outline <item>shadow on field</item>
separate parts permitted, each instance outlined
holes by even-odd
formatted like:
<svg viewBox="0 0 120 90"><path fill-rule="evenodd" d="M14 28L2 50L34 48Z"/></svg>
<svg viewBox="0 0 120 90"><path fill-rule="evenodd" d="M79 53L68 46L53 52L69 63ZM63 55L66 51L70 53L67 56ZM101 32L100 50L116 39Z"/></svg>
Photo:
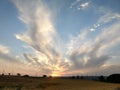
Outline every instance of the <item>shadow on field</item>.
<svg viewBox="0 0 120 90"><path fill-rule="evenodd" d="M44 89L48 87L60 85L59 83L42 83L38 84L36 88L39 88Z"/></svg>

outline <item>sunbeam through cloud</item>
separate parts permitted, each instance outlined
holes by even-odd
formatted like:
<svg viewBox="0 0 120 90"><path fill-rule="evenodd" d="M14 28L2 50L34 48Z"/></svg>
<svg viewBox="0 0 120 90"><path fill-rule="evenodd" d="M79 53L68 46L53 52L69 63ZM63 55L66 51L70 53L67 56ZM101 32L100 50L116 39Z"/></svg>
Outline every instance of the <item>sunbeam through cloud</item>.
<svg viewBox="0 0 120 90"><path fill-rule="evenodd" d="M41 75L57 76L74 75L98 75L102 74L107 75L113 73L120 72L119 68L120 66L120 55L119 57L120 51L120 11L119 0L116 0L116 2L108 1L79 0L2 0L0 6L0 13L1 11L0 18L1 22L0 23L0 70L2 74L3 70L6 73L12 72L24 74L29 74L35 76L36 74ZM111 6L115 6L112 9Z"/></svg>

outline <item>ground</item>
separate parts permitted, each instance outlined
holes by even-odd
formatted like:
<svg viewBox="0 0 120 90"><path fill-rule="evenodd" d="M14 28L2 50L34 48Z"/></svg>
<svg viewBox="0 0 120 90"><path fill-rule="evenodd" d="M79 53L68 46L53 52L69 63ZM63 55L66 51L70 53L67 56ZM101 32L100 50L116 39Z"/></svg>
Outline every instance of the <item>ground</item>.
<svg viewBox="0 0 120 90"><path fill-rule="evenodd" d="M74 79L56 78L37 78L21 77L0 77L0 90L120 90L120 84L105 83L97 81L87 80Z"/></svg>

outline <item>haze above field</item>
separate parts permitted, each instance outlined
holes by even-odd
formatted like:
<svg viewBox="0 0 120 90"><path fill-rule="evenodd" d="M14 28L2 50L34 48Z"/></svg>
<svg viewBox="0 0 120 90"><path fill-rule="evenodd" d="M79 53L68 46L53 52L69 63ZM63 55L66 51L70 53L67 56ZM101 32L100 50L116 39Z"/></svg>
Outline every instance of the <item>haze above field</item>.
<svg viewBox="0 0 120 90"><path fill-rule="evenodd" d="M41 75L45 74L54 76L63 75L108 75L112 73L116 73L120 72L120 13L120 0L0 0L0 73L17 73L35 75Z"/></svg>

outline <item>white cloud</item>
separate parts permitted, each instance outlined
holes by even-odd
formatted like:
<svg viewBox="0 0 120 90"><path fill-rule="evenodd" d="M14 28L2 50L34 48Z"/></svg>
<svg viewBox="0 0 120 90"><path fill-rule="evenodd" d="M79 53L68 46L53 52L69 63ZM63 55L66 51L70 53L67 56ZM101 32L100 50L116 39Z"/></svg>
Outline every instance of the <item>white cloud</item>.
<svg viewBox="0 0 120 90"><path fill-rule="evenodd" d="M84 2L86 3L81 3L79 7L79 8L84 9L88 7L90 3L88 2Z"/></svg>
<svg viewBox="0 0 120 90"><path fill-rule="evenodd" d="M18 0L14 0L14 2L19 11L20 14L19 19L23 22L24 22L27 28L26 32L21 34L15 34L16 38L24 42L34 49L34 53L35 57L34 57L28 53L25 53L24 56L25 58L28 62L33 64L37 66L38 69L43 63L45 67L41 68L41 73L44 69L49 72L47 74L53 73L56 72L56 73L59 72L66 70L66 68L63 68L65 65L60 64L64 62L68 67L68 62L67 64L64 60L62 49L61 41L54 27L54 23L52 21L52 13L47 7L41 0L35 1L31 1L26 0L23 2ZM35 52L39 52L40 54L40 56L37 56L39 55ZM41 56L42 58L39 57ZM44 59L46 60L43 60Z"/></svg>
<svg viewBox="0 0 120 90"><path fill-rule="evenodd" d="M73 2L70 6L70 8L72 8L77 5L80 1L81 0L77 0Z"/></svg>
<svg viewBox="0 0 120 90"><path fill-rule="evenodd" d="M3 45L0 45L0 53L6 54L10 53L10 52L9 48Z"/></svg>
<svg viewBox="0 0 120 90"><path fill-rule="evenodd" d="M70 8L73 8L74 7L78 10L83 10L87 8L88 6L89 8L90 2L88 1L84 2L80 0L77 0L73 2L70 6Z"/></svg>
<svg viewBox="0 0 120 90"><path fill-rule="evenodd" d="M1 45L0 46L0 59L3 60L4 60L11 63L18 63L18 64L22 62L19 60L19 56L16 56L12 55L12 53L9 48L9 47Z"/></svg>
<svg viewBox="0 0 120 90"><path fill-rule="evenodd" d="M18 57L20 56L17 56L13 55L11 51L8 49L10 48L3 45L0 45L0 71L5 74L11 73L12 74L16 74L18 72L22 74L25 74L28 69L29 71L28 66L25 65L23 61Z"/></svg>
<svg viewBox="0 0 120 90"><path fill-rule="evenodd" d="M107 23L113 20L117 20L120 19L120 14L116 13L112 13L111 11L107 11L99 20L100 21L96 22L102 24Z"/></svg>
<svg viewBox="0 0 120 90"><path fill-rule="evenodd" d="M93 25L95 29L96 28L100 26L100 24L95 24Z"/></svg>
<svg viewBox="0 0 120 90"><path fill-rule="evenodd" d="M90 3L91 2L82 2L84 3L79 3L78 7L77 5L77 10L83 10L89 7Z"/></svg>
<svg viewBox="0 0 120 90"><path fill-rule="evenodd" d="M103 14L99 19L92 27L91 29L90 27L90 31L95 31L101 26L103 26L107 24L112 22L113 21L119 21L120 19L120 14L118 13L114 13L111 11L102 7L99 7L98 10L101 14ZM97 8L97 7L96 6L96 8ZM102 10L101 11L101 9L102 9Z"/></svg>
<svg viewBox="0 0 120 90"><path fill-rule="evenodd" d="M95 31L95 29L93 28L91 28L90 31Z"/></svg>
<svg viewBox="0 0 120 90"><path fill-rule="evenodd" d="M95 38L91 38L88 36L92 33L87 30L83 30L83 32L82 32L77 36L79 37L73 37L73 39L71 39L71 41L68 45L69 48L67 53L69 58L72 62L73 66L70 70L74 69L73 70L73 72L76 71L80 71L76 73L80 73L82 74L84 71L84 74L87 73L92 72L91 70L95 71L94 70L95 68L99 68L102 67L105 64L110 60L112 59L111 56L108 51L109 51L119 44L120 44L120 35L119 37L120 29L120 21L116 21L116 22L105 28L102 28L101 34L100 32ZM98 73L99 71L99 69L98 69ZM83 72L81 72L82 70ZM97 70L96 71L97 73ZM107 72L106 73L107 75Z"/></svg>
<svg viewBox="0 0 120 90"><path fill-rule="evenodd" d="M61 43L62 43L54 27L54 23L52 21L52 13L46 6L43 2L39 1L34 1L28 2L30 1L26 0L23 2L18 0L14 0L14 2L18 9L20 14L19 19L23 22L24 22L27 28L26 32L25 32L21 34L15 34L16 38L26 43L29 47L33 49L34 54L28 53L24 53L23 55L25 60L26 60L25 64L28 66L32 67L31 69L32 71L35 67L35 70L39 70L42 74L51 74L58 73L65 74L80 73L84 74L92 72L94 73L103 69L103 67L111 58L111 57L108 52L108 50L110 50L120 43L120 36L119 38L120 29L119 14L113 13L112 12L106 13L101 17L99 19L93 26L93 27L89 30L94 31L99 27L104 24L110 23L112 20L116 20L116 22L111 24L111 26L105 28L101 27L101 32L97 34L94 38L90 38L91 32L87 29L83 30L77 37L73 37L67 45L68 49L66 53L68 54L64 57L64 52L61 50L65 47L61 47ZM76 7L79 9L85 9L90 6L90 2L82 2L81 4L80 0L76 0L72 5L71 3L71 8ZM100 67L100 70L95 69Z"/></svg>

